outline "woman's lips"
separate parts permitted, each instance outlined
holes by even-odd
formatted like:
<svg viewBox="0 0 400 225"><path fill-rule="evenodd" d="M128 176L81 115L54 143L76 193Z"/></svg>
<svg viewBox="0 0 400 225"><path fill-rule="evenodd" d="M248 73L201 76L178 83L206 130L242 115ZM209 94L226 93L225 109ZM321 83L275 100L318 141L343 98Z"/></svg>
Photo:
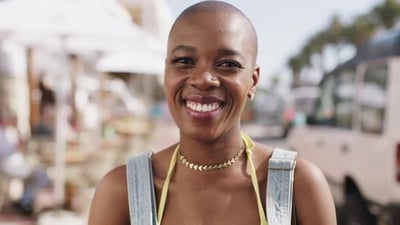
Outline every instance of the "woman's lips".
<svg viewBox="0 0 400 225"><path fill-rule="evenodd" d="M221 104L223 101L221 98L215 95L205 95L191 94L184 97L185 102L186 101L190 101L192 102L205 104L206 103L217 103Z"/></svg>
<svg viewBox="0 0 400 225"><path fill-rule="evenodd" d="M191 117L201 119L211 119L217 115L217 114L221 109L223 105L223 101L219 97L212 95L205 96L199 95L189 95L185 98L184 102L185 108L186 106L187 111Z"/></svg>
<svg viewBox="0 0 400 225"><path fill-rule="evenodd" d="M191 110L197 112L210 112L218 110L221 106L219 102L209 103L204 103L204 104L192 101L186 101L186 102L185 106Z"/></svg>

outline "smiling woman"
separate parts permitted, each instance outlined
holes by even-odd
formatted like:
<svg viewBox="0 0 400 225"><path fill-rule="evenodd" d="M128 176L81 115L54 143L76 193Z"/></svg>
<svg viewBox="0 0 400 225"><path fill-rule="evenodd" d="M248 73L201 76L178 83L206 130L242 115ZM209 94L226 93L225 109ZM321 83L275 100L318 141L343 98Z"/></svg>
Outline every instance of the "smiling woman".
<svg viewBox="0 0 400 225"><path fill-rule="evenodd" d="M254 96L260 76L259 67L256 63L257 55L257 35L251 22L239 9L227 3L219 1L204 1L188 8L183 11L172 26L169 36L165 69L164 86L169 109L173 118L179 129L179 138L178 142L152 154L147 153L132 157L126 166L118 167L107 174L97 188L90 212L89 224L164 224L205 224L209 225L224 224L288 224L298 222L303 225L319 224L332 225L336 224L334 204L326 181L319 169L305 160L297 157L294 151L275 149L252 141L250 137L241 131L241 116L247 101ZM292 203L293 193L297 201ZM297 180L293 186L293 175Z"/></svg>
<svg viewBox="0 0 400 225"><path fill-rule="evenodd" d="M167 60L164 79L166 93L171 113L181 130L187 130L185 135L203 136L214 139L233 127L238 120L245 105L246 96L254 92L259 78L259 70L256 64L257 40L254 29L249 21L238 11L231 9L229 14L219 14L215 11L203 6L196 9L184 12L172 27L168 44L167 55ZM187 110L186 102L193 102L199 109L208 104L218 106L214 111L205 113L200 110ZM209 11L210 17L204 17L204 10ZM232 23L225 23L228 19Z"/></svg>

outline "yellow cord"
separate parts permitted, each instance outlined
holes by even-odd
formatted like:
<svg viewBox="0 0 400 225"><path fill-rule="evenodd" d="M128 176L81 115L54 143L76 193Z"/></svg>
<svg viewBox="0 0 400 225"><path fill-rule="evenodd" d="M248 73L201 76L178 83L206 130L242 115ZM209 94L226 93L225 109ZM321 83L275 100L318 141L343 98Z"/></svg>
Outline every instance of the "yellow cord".
<svg viewBox="0 0 400 225"><path fill-rule="evenodd" d="M255 145L249 136L242 132L242 139L244 140L247 157L247 161L250 166L250 171L252 184L254 189L256 193L258 209L261 223L261 225L268 225L266 217L262 204L261 199L255 167L251 156L252 154L252 150ZM163 185L159 206L158 211L158 219L157 224L160 225L161 223L166 203L169 186L171 180L172 174L176 164L178 153L179 147L179 143L175 149L171 158L171 159L168 171L167 176Z"/></svg>
<svg viewBox="0 0 400 225"><path fill-rule="evenodd" d="M179 144L178 144L175 149L173 155L172 155L168 171L166 179L163 185L162 192L159 205L158 212L158 219L157 224L160 225L161 223L167 198L167 194L172 175L173 170L174 170L177 159Z"/></svg>
<svg viewBox="0 0 400 225"><path fill-rule="evenodd" d="M242 136L246 146L247 160L249 167L250 165L251 180L256 194L257 200L258 209L261 223L261 225L268 225L268 224L261 200L261 197L258 184L255 167L252 158L252 149L253 149L255 145L251 139L250 137L243 133L242 132Z"/></svg>

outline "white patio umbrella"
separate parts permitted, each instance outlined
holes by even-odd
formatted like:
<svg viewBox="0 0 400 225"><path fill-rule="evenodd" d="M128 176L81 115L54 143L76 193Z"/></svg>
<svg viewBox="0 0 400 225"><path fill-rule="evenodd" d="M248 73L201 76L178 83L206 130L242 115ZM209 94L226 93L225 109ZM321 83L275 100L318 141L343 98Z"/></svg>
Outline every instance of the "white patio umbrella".
<svg viewBox="0 0 400 225"><path fill-rule="evenodd" d="M0 2L0 36L13 36L27 46L44 46L48 43L50 39L56 38L62 45L64 51L79 51L80 49L72 48L78 44L84 47L83 50L98 51L114 51L120 49L144 50L160 46L157 39L152 35L133 23L131 21L130 15L120 6L113 0L6 0ZM73 47L68 43L72 41ZM109 2L105 5L103 2ZM95 41L96 45L91 43ZM112 2L116 4L109 4ZM112 5L115 7L108 7Z"/></svg>
<svg viewBox="0 0 400 225"><path fill-rule="evenodd" d="M32 47L49 47L59 48L63 51L76 54L84 51L101 52L117 51L121 49L128 49L132 51L141 51L145 52L160 45L154 44L158 41L147 33L131 22L129 14L114 1L110 0L4 0L0 2L0 39L3 37L16 39L31 49ZM56 135L56 168L58 169L56 183L56 192L58 201L62 202L64 199L64 185L65 179L64 175L65 161L64 157L65 151L65 138L61 135ZM65 88L60 80L60 88L58 88L59 99L65 101ZM59 119L55 131L60 134L63 129L60 125ZM48 43L53 43L57 43L52 46L48 46ZM63 112L61 111L59 115L61 119Z"/></svg>
<svg viewBox="0 0 400 225"><path fill-rule="evenodd" d="M162 75L164 71L165 57L161 52L156 51L140 52L133 52L118 52L110 54L105 55L99 58L95 66L98 71L103 72L109 72L132 73L138 73L146 75Z"/></svg>

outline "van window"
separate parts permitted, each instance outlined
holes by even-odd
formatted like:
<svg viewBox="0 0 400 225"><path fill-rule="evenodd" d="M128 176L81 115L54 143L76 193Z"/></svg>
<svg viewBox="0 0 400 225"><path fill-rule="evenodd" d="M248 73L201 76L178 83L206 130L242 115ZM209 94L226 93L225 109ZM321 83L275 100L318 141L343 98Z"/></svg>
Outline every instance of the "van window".
<svg viewBox="0 0 400 225"><path fill-rule="evenodd" d="M361 131L369 133L382 133L384 129L385 115L387 80L387 66L381 66L379 67L369 68L365 74L361 91L361 118Z"/></svg>
<svg viewBox="0 0 400 225"><path fill-rule="evenodd" d="M351 128L353 119L355 88L355 68L343 70L335 74L330 74L326 75L326 79L321 83L321 88L320 97L318 101L317 106L313 114L308 120L308 123L315 125L324 125L345 128Z"/></svg>
<svg viewBox="0 0 400 225"><path fill-rule="evenodd" d="M321 85L321 94L319 99L318 100L316 109L314 112L315 114L311 116L312 120L313 121L308 121L315 125L333 125L334 114L335 108L334 96L333 94L335 83L335 77L331 75L325 79Z"/></svg>
<svg viewBox="0 0 400 225"><path fill-rule="evenodd" d="M347 128L351 128L352 124L354 104L355 89L355 70L346 70L340 72L337 77L337 84L335 87L335 106L336 104L335 111L335 125L339 127Z"/></svg>

